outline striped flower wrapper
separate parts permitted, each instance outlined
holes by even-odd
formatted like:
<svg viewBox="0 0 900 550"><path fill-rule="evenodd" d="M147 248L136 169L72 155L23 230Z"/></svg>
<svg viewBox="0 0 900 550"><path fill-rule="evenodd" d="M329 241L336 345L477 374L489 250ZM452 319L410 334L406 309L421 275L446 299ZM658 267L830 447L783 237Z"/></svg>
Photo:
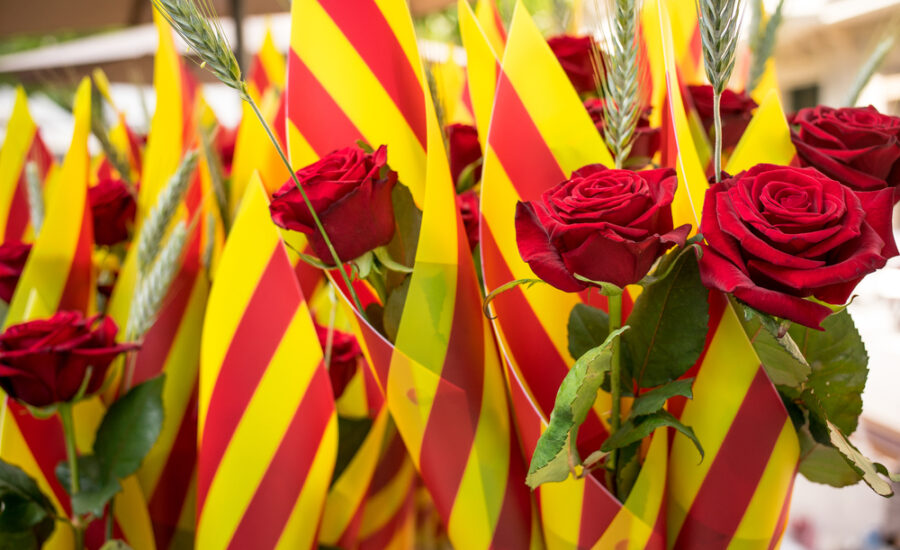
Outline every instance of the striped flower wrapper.
<svg viewBox="0 0 900 550"><path fill-rule="evenodd" d="M693 428L706 453L701 463L691 442L681 435L675 435L670 455L667 493L668 511L667 535L669 548L776 548L783 534L799 456L799 440L780 397L765 372L735 312L722 293L710 292L710 328L703 354L688 376L694 376L693 397L680 412L680 419ZM663 161L678 171L679 184L673 208L674 222L698 224L707 184L682 103L668 14L665 2L651 2L649 8L656 17L648 17L648 34L658 38L664 57L668 85L663 132ZM770 94L762 104L725 169L732 174L761 162L788 164L794 155L788 128L776 94Z"/></svg>
<svg viewBox="0 0 900 550"><path fill-rule="evenodd" d="M521 3L516 8L498 78L482 182L482 266L488 291L513 280L536 277L520 257L515 238L514 213L517 201L538 199L543 191L565 180L572 171L592 162L612 165L612 159L565 73ZM519 286L501 294L492 302L495 331L505 357L514 414L526 457L530 458L554 406L556 391L574 360L569 356L566 326L571 308L583 301L605 308L605 300L597 295L563 293L543 284L530 287ZM629 548L661 548L665 545L663 493L666 476L667 437L662 433L653 437L636 488L623 507L595 476L542 485L538 491L544 537L548 548L614 548L627 542ZM579 447L588 452L598 449L609 432L604 418L611 405L609 394L601 392L592 412L579 431ZM472 89L488 83L476 81L474 71L470 81ZM630 310L630 299L626 296L625 314Z"/></svg>
<svg viewBox="0 0 900 550"><path fill-rule="evenodd" d="M6 134L0 153L0 230L3 244L17 241L30 242L35 239L30 215L27 174L28 164L33 162L37 170L37 175L44 189L56 168L53 158L43 142L39 131L29 112L26 93L21 86L16 89L14 106L7 125Z"/></svg>
<svg viewBox="0 0 900 550"><path fill-rule="evenodd" d="M529 548L540 544L531 502L524 480L524 469L510 425L502 372L488 325L481 312L481 298L462 223L455 208L454 192L443 142L425 82L407 6L402 0L354 2L352 6L335 0L299 0L293 4L292 46L288 66L288 141L294 167L304 166L331 151L363 139L373 146L387 145L389 162L424 213L413 274L394 346L358 316L355 331L411 459L429 491L455 548Z"/></svg>
<svg viewBox="0 0 900 550"><path fill-rule="evenodd" d="M91 101L90 81L83 79L76 92L74 115L75 122L72 143L60 170L57 184L48 189L46 217L15 292L4 326L49 316L59 310L79 310L89 315L95 308L95 294L91 258L93 243L93 230L87 195L90 162L87 143L90 131ZM20 403L4 398L0 457L20 467L33 477L61 515L70 515L69 496L54 472L58 463L67 459L62 426L58 416L38 420ZM133 477L123 481L123 492L116 497L114 535L125 540L135 549L155 549L147 506L139 482ZM95 432L106 410L98 397L78 402L73 411L79 452L90 452ZM74 547L72 531L66 524L59 523L44 548L64 550ZM88 548L100 548L104 539L104 521L97 520L88 527L86 541Z"/></svg>
<svg viewBox="0 0 900 550"><path fill-rule="evenodd" d="M269 217L267 196L258 177L251 181L223 253L211 293L203 327L199 397L199 450L197 474L197 520L196 547L201 550L224 548L315 548L319 523L337 452L337 421L331 387L308 307L299 287L278 230Z"/></svg>

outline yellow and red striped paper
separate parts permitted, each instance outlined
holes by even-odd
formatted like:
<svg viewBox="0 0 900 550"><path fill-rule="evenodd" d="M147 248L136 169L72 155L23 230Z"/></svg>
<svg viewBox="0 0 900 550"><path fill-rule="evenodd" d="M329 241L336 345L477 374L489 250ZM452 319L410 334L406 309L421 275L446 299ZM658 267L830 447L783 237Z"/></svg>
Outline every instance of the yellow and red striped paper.
<svg viewBox="0 0 900 550"><path fill-rule="evenodd" d="M258 177L251 182L225 248L210 298L203 330L199 403L198 511L196 545L200 550L224 548L314 548L319 522L337 451L337 425L332 391L311 317L278 231L270 220L267 198Z"/></svg>
<svg viewBox="0 0 900 550"><path fill-rule="evenodd" d="M26 164L33 161L38 169L38 174L43 184L47 180L54 165L53 158L41 139L39 131L28 110L27 97L23 88L18 86L14 105L6 130L6 136L0 154L0 230L3 242L27 241L33 239L30 217L26 177Z"/></svg>

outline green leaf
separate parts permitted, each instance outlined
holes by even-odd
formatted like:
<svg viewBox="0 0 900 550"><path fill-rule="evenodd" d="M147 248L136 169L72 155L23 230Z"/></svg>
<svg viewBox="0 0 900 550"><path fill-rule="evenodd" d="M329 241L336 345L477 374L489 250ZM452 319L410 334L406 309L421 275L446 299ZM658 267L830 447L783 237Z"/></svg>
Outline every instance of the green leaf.
<svg viewBox="0 0 900 550"><path fill-rule="evenodd" d="M623 504L627 499L635 483L640 472L641 465L640 454L641 443L639 441L618 450L617 460L619 466L616 470L616 496Z"/></svg>
<svg viewBox="0 0 900 550"><path fill-rule="evenodd" d="M352 262L360 279L366 279L370 274L374 266L374 255L371 250L354 259Z"/></svg>
<svg viewBox="0 0 900 550"><path fill-rule="evenodd" d="M692 398L692 388L693 378L689 378L672 382L656 388L642 395L634 400L630 413L630 417L634 418L655 413L663 408L668 399L675 396L683 396L687 398Z"/></svg>
<svg viewBox="0 0 900 550"><path fill-rule="evenodd" d="M807 379L811 371L810 366L790 334L786 333L779 339L778 334L781 329L774 319L753 309L748 306L741 304L744 310L744 315L740 317L742 325L771 381L777 386L784 386L790 388L799 388Z"/></svg>
<svg viewBox="0 0 900 550"><path fill-rule="evenodd" d="M799 472L810 481L835 487L842 487L854 485L863 479L850 465L836 448L830 445L824 445L816 441L808 431L804 429L798 433L801 444L801 460L799 466Z"/></svg>
<svg viewBox="0 0 900 550"><path fill-rule="evenodd" d="M476 171L483 163L483 158L481 157L469 164L461 171L457 182L455 182L456 186L456 193L461 194L474 187L479 182L475 180L474 175Z"/></svg>
<svg viewBox="0 0 900 550"><path fill-rule="evenodd" d="M845 310L827 317L822 324L824 332L797 325L791 327L790 333L809 363L811 372L806 382L806 389L801 398L812 410L812 396L821 407L821 414L847 435L855 432L862 409L862 392L866 384L868 356L865 347L849 313Z"/></svg>
<svg viewBox="0 0 900 550"><path fill-rule="evenodd" d="M356 145L367 154L371 154L375 152L371 145L370 145L365 141L361 139L356 140Z"/></svg>
<svg viewBox="0 0 900 550"><path fill-rule="evenodd" d="M623 336L622 346L623 376L634 380L639 387L652 387L662 385L679 378L697 361L704 347L708 325L708 291L700 281L697 261L695 254L684 254L677 259L668 277L645 288L636 301L627 323L634 328Z"/></svg>
<svg viewBox="0 0 900 550"><path fill-rule="evenodd" d="M122 489L118 480L114 478L98 457L94 455L84 455L77 458L78 470L79 492L71 498L73 512L79 515L90 514L96 517L102 516L104 508L111 498ZM56 475L61 484L71 493L71 473L68 462L64 460L59 463L56 468Z"/></svg>
<svg viewBox="0 0 900 550"><path fill-rule="evenodd" d="M422 218L422 211L417 207L410 191L405 185L397 183L392 191L392 201L397 228L394 238L389 246L394 258L400 263L407 266L414 266Z"/></svg>
<svg viewBox="0 0 900 550"><path fill-rule="evenodd" d="M399 329L399 325L409 289L411 277L409 275L398 287L391 292L385 304L383 316L383 325L386 335L391 342L395 342Z"/></svg>
<svg viewBox="0 0 900 550"><path fill-rule="evenodd" d="M900 473L891 473L883 464L875 462L874 465L878 473L884 476L889 478L893 482L900 483Z"/></svg>
<svg viewBox="0 0 900 550"><path fill-rule="evenodd" d="M483 311L485 316L492 319L494 318L490 313L489 304L501 294L518 286L523 285L527 285L529 288L535 284L544 283L544 281L540 279L518 279L506 283L492 290L485 298L483 304Z"/></svg>
<svg viewBox="0 0 900 550"><path fill-rule="evenodd" d="M601 344L609 331L609 323L608 314L602 310L579 302L571 311L568 322L568 349L573 358L580 357L589 350Z"/></svg>
<svg viewBox="0 0 900 550"><path fill-rule="evenodd" d="M870 460L858 451L836 425L828 420L827 424L831 438L831 443L844 457L847 462L877 494L888 498L894 494L890 483L880 476L876 465Z"/></svg>
<svg viewBox="0 0 900 550"><path fill-rule="evenodd" d="M0 459L0 550L39 549L52 533L55 527L55 510L49 499L41 492L35 481L19 468Z"/></svg>
<svg viewBox="0 0 900 550"><path fill-rule="evenodd" d="M112 478L123 479L136 472L144 458L156 442L162 427L164 415L162 397L165 375L161 375L132 388L129 392L113 403L107 411L97 432L93 447L94 453L104 469Z"/></svg>
<svg viewBox="0 0 900 550"><path fill-rule="evenodd" d="M336 482L354 457L370 431L373 421L368 418L351 418L338 416L338 451L334 471L332 477L332 485Z"/></svg>
<svg viewBox="0 0 900 550"><path fill-rule="evenodd" d="M403 265L391 258L390 253L386 247L382 246L373 250L375 256L386 268L402 273L413 273L413 268Z"/></svg>
<svg viewBox="0 0 900 550"><path fill-rule="evenodd" d="M578 280L588 283L597 287L602 295L607 296L620 296L623 294L624 290L616 285L606 282L593 280L578 274L574 274L574 277Z"/></svg>
<svg viewBox="0 0 900 550"><path fill-rule="evenodd" d="M629 328L624 327L609 335L602 345L590 350L577 360L560 385L548 426L538 441L525 482L533 489L544 483L564 481L570 473L570 466L580 465L581 461L575 446L579 427L584 421L594 402L604 375L611 367L611 342Z"/></svg>
<svg viewBox="0 0 900 550"><path fill-rule="evenodd" d="M672 427L688 437L695 445L702 459L704 455L702 446L691 428L682 423L668 411L660 410L655 413L635 418L630 418L613 434L601 445L601 450L608 452L617 449L623 448L638 442L653 433L656 429L664 427Z"/></svg>

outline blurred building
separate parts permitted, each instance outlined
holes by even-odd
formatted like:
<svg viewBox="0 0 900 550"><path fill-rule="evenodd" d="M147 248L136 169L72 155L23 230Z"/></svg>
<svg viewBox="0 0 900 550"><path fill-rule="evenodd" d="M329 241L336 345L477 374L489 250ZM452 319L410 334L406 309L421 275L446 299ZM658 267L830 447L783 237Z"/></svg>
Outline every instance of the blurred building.
<svg viewBox="0 0 900 550"><path fill-rule="evenodd" d="M788 111L819 104L837 107L845 104L850 90L861 66L865 63L880 40L889 32L898 33L900 18L900 0L785 0L784 22L779 31L776 54L779 81ZM900 115L900 36L895 45L860 97L859 104L866 105L871 104L883 112ZM767 0L770 9L775 2Z"/></svg>

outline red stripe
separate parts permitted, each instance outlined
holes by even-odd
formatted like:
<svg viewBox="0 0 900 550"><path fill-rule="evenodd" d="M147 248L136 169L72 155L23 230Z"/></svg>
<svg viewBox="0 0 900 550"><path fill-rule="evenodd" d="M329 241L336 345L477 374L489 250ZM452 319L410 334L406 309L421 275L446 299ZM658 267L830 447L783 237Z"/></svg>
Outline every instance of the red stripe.
<svg viewBox="0 0 900 550"><path fill-rule="evenodd" d="M362 318L354 307L354 312L357 316L357 320L360 326L363 339L360 343L364 344L369 353L372 363L370 366L378 378L378 382L382 388L386 387L388 374L393 354L393 347L384 337L373 329L366 320Z"/></svg>
<svg viewBox="0 0 900 550"><path fill-rule="evenodd" d="M209 488L222 457L241 418L302 300L295 278L286 254L280 246L276 246L236 329L223 361L211 395L198 459L198 518L202 511Z"/></svg>
<svg viewBox="0 0 900 550"><path fill-rule="evenodd" d="M299 497L319 449L329 421L334 413L334 403L327 373L321 364L316 370L288 428L232 538L229 547L234 549L257 548L275 548ZM317 523L319 518L307 517L303 521L308 525Z"/></svg>
<svg viewBox="0 0 900 550"><path fill-rule="evenodd" d="M418 71L410 63L400 43L384 15L373 0L357 0L351 3L344 0L318 0L321 5L367 65L381 85L394 102L422 146L426 147L427 138L424 97L424 92L416 75Z"/></svg>
<svg viewBox="0 0 900 550"><path fill-rule="evenodd" d="M10 398L5 398L8 408L6 421L14 421L18 427L27 446L38 465L41 474L51 487L57 500L61 505L66 516L71 516L70 500L67 491L59 482L55 474L55 467L62 461L66 460L66 452L64 444L64 436L61 424L57 415L47 419L38 419L32 416L25 407Z"/></svg>
<svg viewBox="0 0 900 550"><path fill-rule="evenodd" d="M179 58L179 63L181 79L182 105L182 121L183 125L182 134L182 149L186 150L190 147L195 126L193 121L194 103L196 92L197 82L190 71Z"/></svg>
<svg viewBox="0 0 900 550"><path fill-rule="evenodd" d="M667 506L666 496L664 493L657 519L652 532L646 545L644 550L665 550L666 546Z"/></svg>
<svg viewBox="0 0 900 550"><path fill-rule="evenodd" d="M537 200L544 191L566 179L566 175L560 167L551 151L505 73L501 71L498 77L496 97L488 140L504 170L523 201Z"/></svg>
<svg viewBox="0 0 900 550"><path fill-rule="evenodd" d="M436 392L423 437L420 459L421 472L441 518L448 523L458 489L464 473L479 422L483 397L484 369L484 326L482 320L481 297L471 264L471 257L460 221L457 217L457 266L457 286L448 346Z"/></svg>
<svg viewBox="0 0 900 550"><path fill-rule="evenodd" d="M792 493L797 474L796 468L791 477L790 481L776 526L771 538L768 550L775 550L778 546L784 534L788 518L792 496Z"/></svg>
<svg viewBox="0 0 900 550"><path fill-rule="evenodd" d="M595 470L586 480L582 499L580 528L579 533L579 548L592 548L597 543L622 507L621 503L613 496L606 489L594 476L603 470Z"/></svg>
<svg viewBox="0 0 900 550"><path fill-rule="evenodd" d="M415 491L411 483L410 489L401 509L383 526L379 530L372 534L366 539L359 542L358 550L382 550L388 546L394 538L405 526L415 512Z"/></svg>
<svg viewBox="0 0 900 550"><path fill-rule="evenodd" d="M287 119L294 123L300 133L306 140L318 156L323 156L334 150L351 146L358 140L363 139L362 134L300 58L295 51L291 49L289 58L287 100Z"/></svg>
<svg viewBox="0 0 900 550"><path fill-rule="evenodd" d="M506 43L507 39L507 35L504 26L503 22L500 17L500 15L495 4L492 3L492 11L495 27L504 44ZM501 51L496 54L500 55Z"/></svg>
<svg viewBox="0 0 900 550"><path fill-rule="evenodd" d="M520 548L525 549L531 547L532 519L532 509L533 503L532 496L525 483L526 471L520 447L514 431L510 431L509 468L504 498L495 529L491 548ZM510 418L511 426L514 419Z"/></svg>
<svg viewBox="0 0 900 550"><path fill-rule="evenodd" d="M387 486L398 474L406 463L407 459L407 452L402 439L396 429L391 427L392 433L387 447L379 459L368 490L368 495L375 495Z"/></svg>
<svg viewBox="0 0 900 550"><path fill-rule="evenodd" d="M178 430L176 437L154 491L148 503L148 509L153 525L156 547L162 549L170 547L182 513L190 487L197 457L198 385L195 381L192 392Z"/></svg>
<svg viewBox="0 0 900 550"><path fill-rule="evenodd" d="M506 337L508 350L519 369L545 418L549 417L554 405L558 389L569 369L566 359L561 356L543 328L536 314L527 301L520 287L501 293L492 303ZM496 288L514 278L503 260L495 240L487 224L482 224L482 263L488 288ZM597 449L608 434L596 415L590 414L579 431L578 448L589 453Z"/></svg>
<svg viewBox="0 0 900 550"><path fill-rule="evenodd" d="M4 229L4 242L21 241L24 236L27 226L30 221L30 210L27 192L26 167L29 162L34 162L38 169L38 173L42 188L46 181L47 173L52 162L52 158L40 136L40 131L37 129L25 157L13 195L10 202L6 225Z"/></svg>
<svg viewBox="0 0 900 550"><path fill-rule="evenodd" d="M252 66L250 71L248 80L256 86L256 88L260 95L264 94L270 85L270 82L260 55L256 54L253 59Z"/></svg>
<svg viewBox="0 0 900 550"><path fill-rule="evenodd" d="M660 161L662 167L673 168L677 168L678 162L678 145L675 130L675 126L671 104L670 93L667 89L667 93L663 105L661 124L661 154Z"/></svg>
<svg viewBox="0 0 900 550"><path fill-rule="evenodd" d="M678 549L701 548L708 549L727 548L756 490L787 417L787 413L777 393L768 378L763 368L759 367L736 416L702 484L679 533L674 548ZM726 365L715 365L722 369Z"/></svg>
<svg viewBox="0 0 900 550"><path fill-rule="evenodd" d="M92 255L93 249L93 230L89 202L85 199L77 243L71 260L65 285L57 309L61 310L79 310L86 313L90 306L91 290L94 284Z"/></svg>
<svg viewBox="0 0 900 550"><path fill-rule="evenodd" d="M280 93L278 108L275 115L274 124L276 134L280 144L283 148L287 146L287 118L286 114L287 104L287 92Z"/></svg>

